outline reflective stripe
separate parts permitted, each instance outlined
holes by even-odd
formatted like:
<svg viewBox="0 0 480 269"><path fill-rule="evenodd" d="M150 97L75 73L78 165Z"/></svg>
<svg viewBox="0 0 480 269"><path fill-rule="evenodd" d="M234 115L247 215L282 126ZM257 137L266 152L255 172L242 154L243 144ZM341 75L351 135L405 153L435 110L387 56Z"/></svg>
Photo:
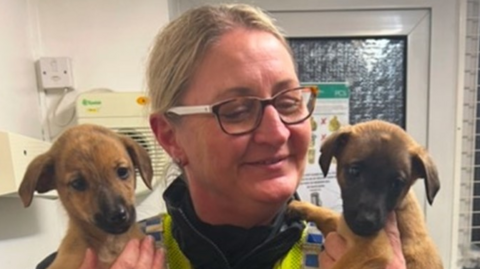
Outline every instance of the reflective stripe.
<svg viewBox="0 0 480 269"><path fill-rule="evenodd" d="M284 258L280 260L275 264L274 269L302 269L303 265L303 260L304 256L303 249L303 244L305 243L307 236L307 231L305 228L303 232L302 231L302 236L299 241L297 241L293 247L287 254Z"/></svg>
<svg viewBox="0 0 480 269"><path fill-rule="evenodd" d="M180 249L172 234L172 221L170 215L166 214L163 218L164 227L163 228L164 239L164 243L166 250L167 261L169 269L187 269L192 268L190 263L184 255Z"/></svg>

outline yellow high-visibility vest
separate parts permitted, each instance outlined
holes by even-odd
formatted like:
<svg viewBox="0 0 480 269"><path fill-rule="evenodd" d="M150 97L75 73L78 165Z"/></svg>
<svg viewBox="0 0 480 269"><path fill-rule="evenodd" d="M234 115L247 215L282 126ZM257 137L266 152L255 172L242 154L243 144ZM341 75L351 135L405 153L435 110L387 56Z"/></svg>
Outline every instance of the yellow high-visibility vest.
<svg viewBox="0 0 480 269"><path fill-rule="evenodd" d="M162 214L143 221L139 223L146 233L155 236L157 247L164 247L166 251L167 264L169 269L192 269L191 265L189 261L182 252L172 234L172 218L167 214ZM311 234L307 226L303 232L299 241L295 243L288 253L275 264L274 269L311 269L318 268L318 255L320 251L322 242L321 237L317 234ZM313 240L312 238L317 238Z"/></svg>

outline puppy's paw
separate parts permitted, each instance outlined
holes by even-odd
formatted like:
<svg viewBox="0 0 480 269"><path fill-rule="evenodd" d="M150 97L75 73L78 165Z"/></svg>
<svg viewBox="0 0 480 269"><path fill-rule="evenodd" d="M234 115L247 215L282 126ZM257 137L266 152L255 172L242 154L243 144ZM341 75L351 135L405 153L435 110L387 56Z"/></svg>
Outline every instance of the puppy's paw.
<svg viewBox="0 0 480 269"><path fill-rule="evenodd" d="M307 202L303 202L294 200L288 204L287 211L287 220L296 220L300 219L315 223L318 228L322 233L327 234L331 232L336 230L338 226L339 214L327 208L317 206Z"/></svg>
<svg viewBox="0 0 480 269"><path fill-rule="evenodd" d="M296 201L298 200L294 200L289 203L287 208L286 213L287 220L297 220L299 219L306 220L308 214L307 213L308 211L304 202Z"/></svg>

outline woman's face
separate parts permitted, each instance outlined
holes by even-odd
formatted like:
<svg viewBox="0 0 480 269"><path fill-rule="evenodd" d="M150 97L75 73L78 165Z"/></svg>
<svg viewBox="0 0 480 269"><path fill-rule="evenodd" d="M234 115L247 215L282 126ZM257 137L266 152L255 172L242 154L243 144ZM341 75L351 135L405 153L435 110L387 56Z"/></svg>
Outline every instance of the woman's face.
<svg viewBox="0 0 480 269"><path fill-rule="evenodd" d="M192 196L220 203L224 206L233 208L240 204L253 207L264 204L277 205L285 202L294 192L304 171L307 149L311 135L310 121L288 126L282 123L275 108L270 105L265 108L260 126L254 132L239 136L231 136L222 131L213 114L192 115L183 117L176 129L176 138L185 155L187 164L184 168L187 175ZM239 96L253 96L268 99L280 91L299 86L293 62L286 48L271 34L260 31L238 29L226 34L208 51L196 70L190 85L181 101L181 105L207 105Z"/></svg>

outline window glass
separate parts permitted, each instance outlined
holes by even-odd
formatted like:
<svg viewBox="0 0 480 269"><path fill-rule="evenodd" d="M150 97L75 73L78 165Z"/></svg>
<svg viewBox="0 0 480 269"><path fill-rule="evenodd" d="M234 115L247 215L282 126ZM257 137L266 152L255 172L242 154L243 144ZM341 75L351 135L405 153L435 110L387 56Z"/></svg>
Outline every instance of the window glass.
<svg viewBox="0 0 480 269"><path fill-rule="evenodd" d="M350 91L349 109L350 124L372 119L382 119L397 124L405 129L406 59L406 37L360 38L290 38L289 42L297 62L299 77L301 82L348 82Z"/></svg>

